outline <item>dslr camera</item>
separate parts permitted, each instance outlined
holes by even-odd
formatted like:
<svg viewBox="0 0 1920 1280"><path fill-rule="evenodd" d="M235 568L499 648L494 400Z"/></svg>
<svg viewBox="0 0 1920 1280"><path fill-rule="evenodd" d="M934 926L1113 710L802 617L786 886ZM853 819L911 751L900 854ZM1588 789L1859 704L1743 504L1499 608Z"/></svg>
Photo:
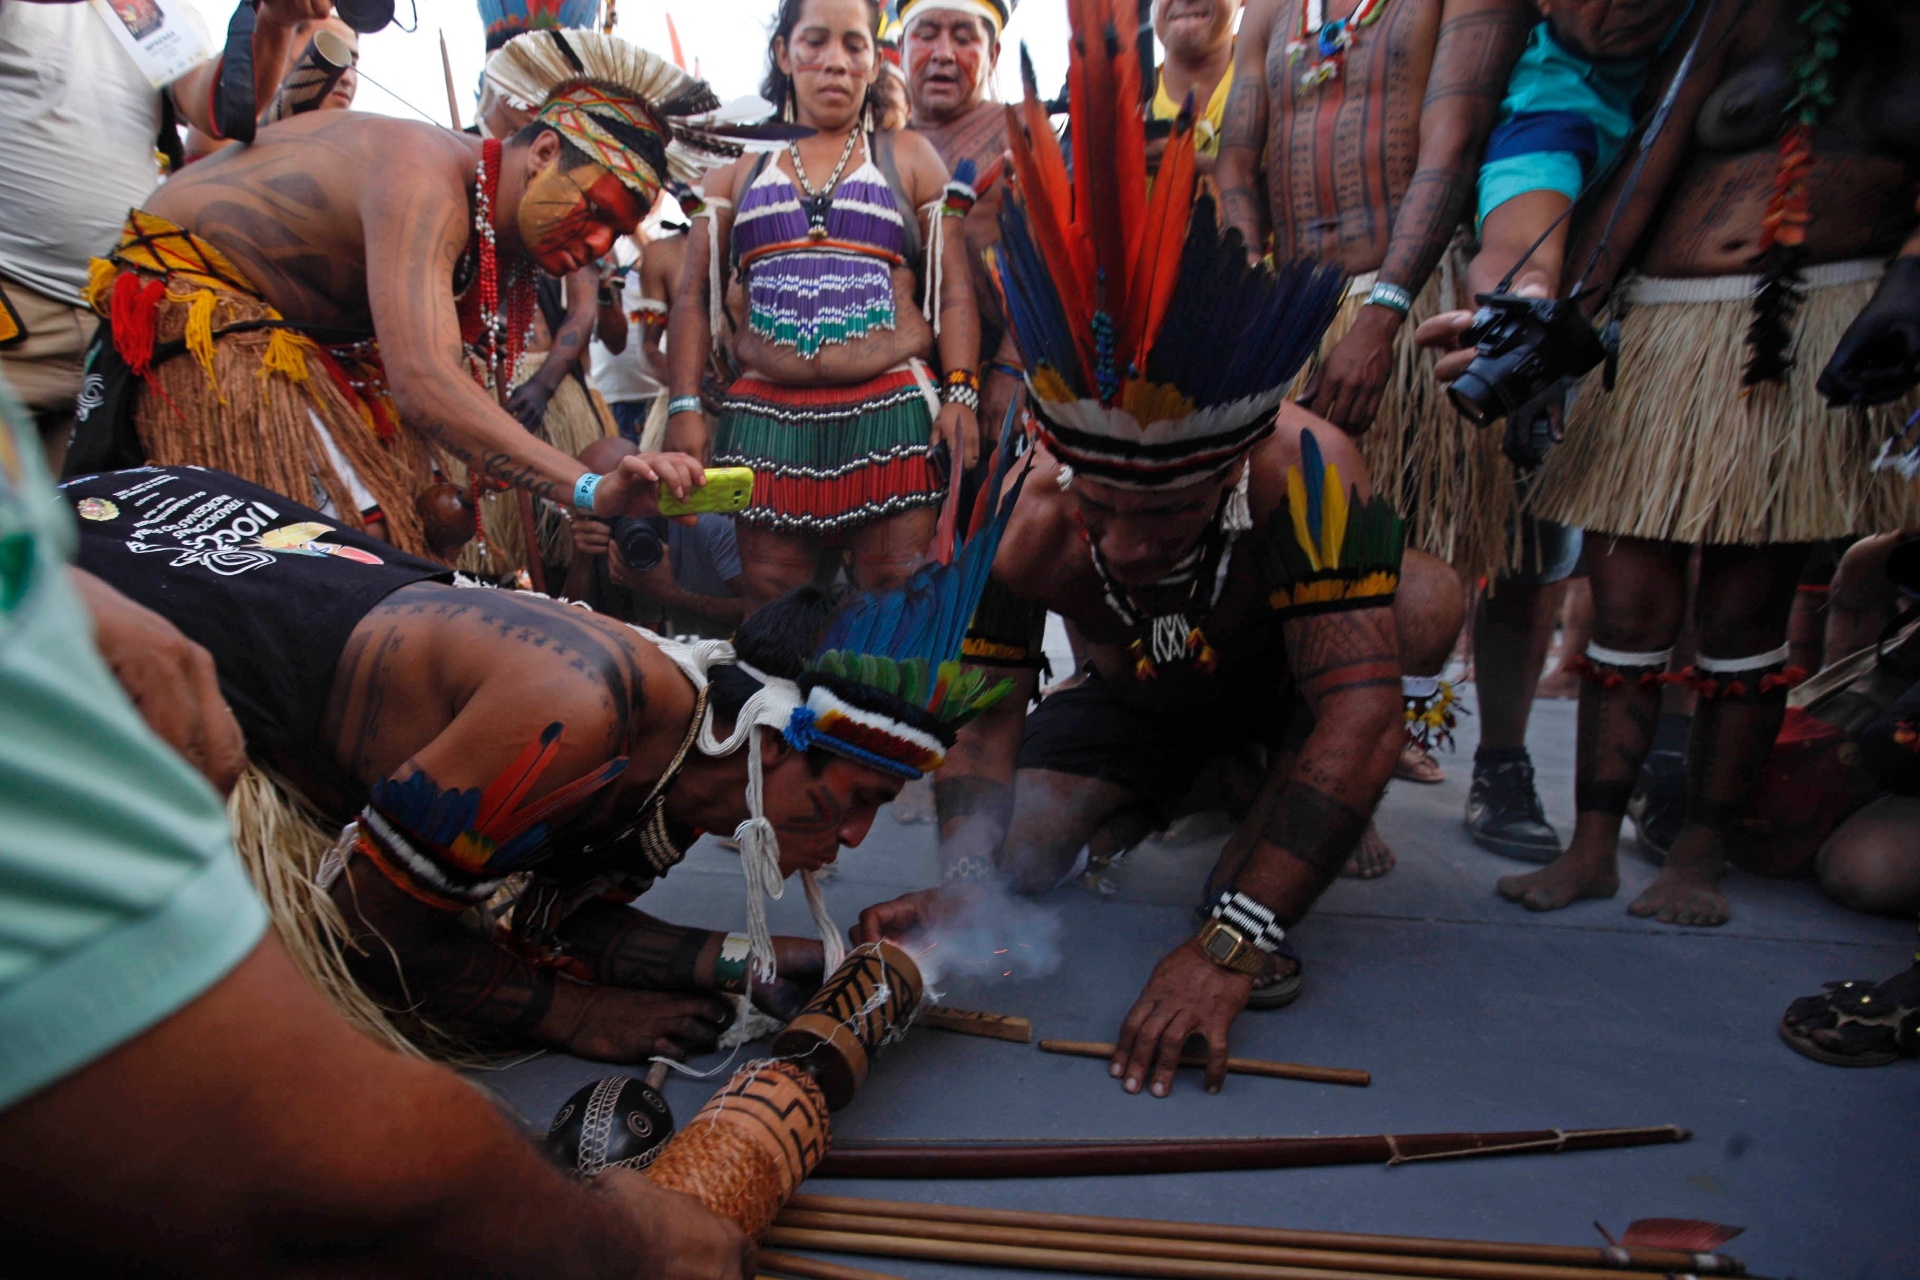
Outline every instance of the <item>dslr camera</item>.
<svg viewBox="0 0 1920 1280"><path fill-rule="evenodd" d="M1499 293L1476 295L1480 308L1462 341L1476 348L1476 358L1447 390L1456 409L1476 425L1484 427L1529 405L1563 380L1576 380L1605 360L1605 386L1612 390L1615 352L1609 342L1603 342L1574 299L1545 299Z"/></svg>
<svg viewBox="0 0 1920 1280"><path fill-rule="evenodd" d="M665 521L661 520L620 516L609 520L609 536L630 569L636 573L645 573L660 565L665 553Z"/></svg>

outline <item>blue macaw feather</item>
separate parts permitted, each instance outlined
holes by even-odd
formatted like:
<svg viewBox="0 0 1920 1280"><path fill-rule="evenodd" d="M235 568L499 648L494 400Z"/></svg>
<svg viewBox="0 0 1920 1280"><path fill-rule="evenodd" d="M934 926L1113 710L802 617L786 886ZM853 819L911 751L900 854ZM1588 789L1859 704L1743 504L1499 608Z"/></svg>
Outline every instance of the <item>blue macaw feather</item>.
<svg viewBox="0 0 1920 1280"><path fill-rule="evenodd" d="M1301 468L1306 497L1306 522L1309 533L1316 546L1320 544L1324 530L1324 505L1325 471L1324 459L1313 432L1309 429L1301 432Z"/></svg>
<svg viewBox="0 0 1920 1280"><path fill-rule="evenodd" d="M969 187L974 185L978 172L976 162L970 157L963 157L955 165L952 172L952 180Z"/></svg>

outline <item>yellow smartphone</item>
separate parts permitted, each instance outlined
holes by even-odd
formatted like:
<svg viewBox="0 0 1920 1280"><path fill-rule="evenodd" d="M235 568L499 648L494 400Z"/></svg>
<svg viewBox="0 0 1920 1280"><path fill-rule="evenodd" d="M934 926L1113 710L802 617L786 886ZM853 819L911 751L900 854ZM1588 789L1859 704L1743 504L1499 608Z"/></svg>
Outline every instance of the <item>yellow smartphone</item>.
<svg viewBox="0 0 1920 1280"><path fill-rule="evenodd" d="M743 467L707 468L705 485L694 489L683 499L674 496L663 482L659 498L659 510L662 515L673 516L696 514L728 514L744 509L751 501L754 477L753 470Z"/></svg>

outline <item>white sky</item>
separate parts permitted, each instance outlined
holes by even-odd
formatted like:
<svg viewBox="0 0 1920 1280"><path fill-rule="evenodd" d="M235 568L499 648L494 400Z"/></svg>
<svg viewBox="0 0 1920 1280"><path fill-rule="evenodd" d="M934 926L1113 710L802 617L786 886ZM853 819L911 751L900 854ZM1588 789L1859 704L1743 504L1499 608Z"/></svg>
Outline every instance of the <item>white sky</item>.
<svg viewBox="0 0 1920 1280"><path fill-rule="evenodd" d="M361 38L361 78L355 109L419 119L407 104L440 123L447 123L448 101L437 38L445 32L462 124L471 124L478 80L484 59L484 35L475 0L397 0L397 20L411 24L414 2L418 7L418 28L409 34L395 27ZM672 57L665 16L671 13L690 67L711 82L722 101L755 92L765 69L768 29L777 6L775 0L617 0L615 33L661 55ZM1061 85L1067 59L1066 0L1027 0L1016 10L1003 45L997 84L1004 101L1018 96L1018 42L1028 41L1042 92L1051 96ZM222 39L233 6L225 0L184 0L199 12L217 41Z"/></svg>

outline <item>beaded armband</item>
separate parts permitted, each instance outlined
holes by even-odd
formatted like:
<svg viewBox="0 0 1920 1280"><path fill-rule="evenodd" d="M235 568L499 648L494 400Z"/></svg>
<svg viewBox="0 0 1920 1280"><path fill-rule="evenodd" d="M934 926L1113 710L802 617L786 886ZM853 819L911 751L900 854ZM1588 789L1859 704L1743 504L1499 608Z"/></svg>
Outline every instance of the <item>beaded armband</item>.
<svg viewBox="0 0 1920 1280"><path fill-rule="evenodd" d="M1285 937L1285 931L1271 910L1245 894L1229 889L1221 891L1210 912L1211 917L1238 930L1252 945L1269 954L1276 953Z"/></svg>
<svg viewBox="0 0 1920 1280"><path fill-rule="evenodd" d="M1673 679L1689 686L1704 698L1742 698L1764 695L1793 688L1808 678L1805 669L1788 665L1790 646L1783 644L1774 650L1759 654L1735 658L1715 658L1699 653L1693 665Z"/></svg>
<svg viewBox="0 0 1920 1280"><path fill-rule="evenodd" d="M643 299L637 305L636 315L644 330L650 333L665 329L668 323L668 307L665 302L655 299Z"/></svg>
<svg viewBox="0 0 1920 1280"><path fill-rule="evenodd" d="M1396 312L1403 317L1409 314L1414 302L1413 294L1404 287L1380 280L1373 285L1366 300L1366 305L1381 306Z"/></svg>
<svg viewBox="0 0 1920 1280"><path fill-rule="evenodd" d="M1386 499L1378 495L1361 502L1354 487L1343 487L1337 466L1325 464L1311 429L1301 433L1301 464L1287 470L1287 495L1278 513L1257 536L1252 547L1271 608L1281 616L1389 605L1397 591L1404 537L1403 524Z"/></svg>
<svg viewBox="0 0 1920 1280"><path fill-rule="evenodd" d="M958 404L977 414L980 408L980 389L978 376L974 371L966 369L952 369L945 374L941 389L943 401L948 404Z"/></svg>
<svg viewBox="0 0 1920 1280"><path fill-rule="evenodd" d="M939 216L965 218L978 201L978 193L972 185L957 178L948 182L945 187L939 210Z"/></svg>
<svg viewBox="0 0 1920 1280"><path fill-rule="evenodd" d="M1038 670L1044 663L1045 608L1015 598L999 579L990 577L982 593L962 643L961 655L969 664L1023 667Z"/></svg>
<svg viewBox="0 0 1920 1280"><path fill-rule="evenodd" d="M1584 654L1569 664L1569 668L1586 681L1606 690L1613 690L1631 682L1647 689L1666 683L1666 668L1672 656L1672 648L1655 651L1620 651L1590 642Z"/></svg>

